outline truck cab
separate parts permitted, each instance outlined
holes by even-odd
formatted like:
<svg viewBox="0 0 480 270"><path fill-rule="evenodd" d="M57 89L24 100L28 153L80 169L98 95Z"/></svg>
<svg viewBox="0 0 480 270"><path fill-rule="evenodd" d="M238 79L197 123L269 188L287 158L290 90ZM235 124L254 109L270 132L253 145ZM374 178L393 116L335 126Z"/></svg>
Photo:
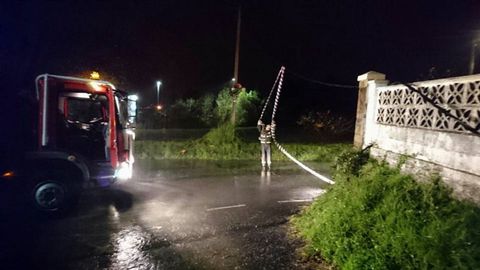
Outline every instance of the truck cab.
<svg viewBox="0 0 480 270"><path fill-rule="evenodd" d="M107 187L116 181L124 181L131 178L134 160L133 151L133 143L135 138L136 96L117 89L113 84L103 81L56 75L44 74L38 76L35 81L36 89L35 95L38 102L37 143L36 149L27 152L20 165L7 175L11 178L17 178L29 200L38 210L48 213L63 212L76 202L83 189L96 186Z"/></svg>

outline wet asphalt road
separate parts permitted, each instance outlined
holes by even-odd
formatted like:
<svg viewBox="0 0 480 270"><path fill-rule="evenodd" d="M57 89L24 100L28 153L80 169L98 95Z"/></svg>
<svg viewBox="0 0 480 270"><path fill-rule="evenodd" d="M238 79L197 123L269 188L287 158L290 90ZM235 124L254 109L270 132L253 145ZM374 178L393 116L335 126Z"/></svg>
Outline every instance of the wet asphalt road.
<svg viewBox="0 0 480 270"><path fill-rule="evenodd" d="M322 193L325 184L289 163L277 164L270 173L261 171L256 163L248 162L235 163L215 162L206 163L188 162L138 161L134 179L104 190L93 190L85 193L77 209L68 216L60 219L43 219L27 214L22 208L1 217L0 269L304 269L309 267L297 262L295 250L300 244L298 240L292 240L288 235L288 218L297 212L314 198ZM321 164L310 164L320 171L326 171L328 167Z"/></svg>

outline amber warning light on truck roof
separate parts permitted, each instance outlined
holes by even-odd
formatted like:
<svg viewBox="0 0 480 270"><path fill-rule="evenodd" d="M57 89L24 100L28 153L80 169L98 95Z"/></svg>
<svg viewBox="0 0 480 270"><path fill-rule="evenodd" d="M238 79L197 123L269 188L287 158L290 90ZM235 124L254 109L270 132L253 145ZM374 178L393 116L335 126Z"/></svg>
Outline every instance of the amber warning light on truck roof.
<svg viewBox="0 0 480 270"><path fill-rule="evenodd" d="M90 79L99 80L100 78L100 74L98 72L94 71L90 74Z"/></svg>

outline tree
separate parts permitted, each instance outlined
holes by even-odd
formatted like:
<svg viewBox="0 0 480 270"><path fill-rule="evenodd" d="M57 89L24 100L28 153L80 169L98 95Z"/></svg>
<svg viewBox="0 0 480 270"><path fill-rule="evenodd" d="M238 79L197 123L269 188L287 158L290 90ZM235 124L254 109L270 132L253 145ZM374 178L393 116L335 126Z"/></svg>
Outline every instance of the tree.
<svg viewBox="0 0 480 270"><path fill-rule="evenodd" d="M257 115L258 117L258 107L260 100L258 92L254 90L248 91L243 89L238 95L237 100L236 125L244 125L253 124L256 120ZM231 115L232 111L232 97L230 94L230 88L224 88L218 93L216 101L216 108L215 110L219 125L230 120Z"/></svg>
<svg viewBox="0 0 480 270"><path fill-rule="evenodd" d="M186 99L179 99L165 111L147 110L142 111L141 116L141 122L143 127L148 128L157 128L164 125L168 115L168 127L183 128L188 128L211 127L229 122L232 110L232 98L228 88L224 88L216 96L212 94L207 94L197 99L190 98ZM237 98L237 125L254 125L258 116L258 107L260 102L259 93L253 90L251 91L241 91Z"/></svg>
<svg viewBox="0 0 480 270"><path fill-rule="evenodd" d="M200 107L199 105L200 103L197 99L189 98L184 100L182 99L178 100L169 108L167 113L169 118L169 122L171 127L187 128L194 127L201 127L202 125L200 118Z"/></svg>
<svg viewBox="0 0 480 270"><path fill-rule="evenodd" d="M256 123L259 113L258 107L259 109L260 100L259 95L257 91L251 90L253 91L241 91L237 99L237 125L251 125Z"/></svg>
<svg viewBox="0 0 480 270"><path fill-rule="evenodd" d="M232 99L229 92L229 88L223 88L218 94L216 100L216 104L215 113L217 118L217 122L220 123L224 123L230 119L232 107Z"/></svg>
<svg viewBox="0 0 480 270"><path fill-rule="evenodd" d="M214 125L215 125L215 96L212 94L206 94L199 99L200 113L200 119L203 124L204 125L210 127Z"/></svg>

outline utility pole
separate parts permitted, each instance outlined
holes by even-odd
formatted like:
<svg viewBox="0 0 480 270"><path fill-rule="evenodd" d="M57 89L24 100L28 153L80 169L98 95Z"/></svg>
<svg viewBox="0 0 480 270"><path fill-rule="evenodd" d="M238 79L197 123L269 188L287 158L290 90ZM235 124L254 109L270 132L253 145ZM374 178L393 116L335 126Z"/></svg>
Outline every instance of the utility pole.
<svg viewBox="0 0 480 270"><path fill-rule="evenodd" d="M234 71L234 75L235 83L239 83L238 78L239 60L240 46L240 42L241 22L241 8L239 5L238 10L236 36L236 45L235 56Z"/></svg>
<svg viewBox="0 0 480 270"><path fill-rule="evenodd" d="M240 44L241 19L241 8L239 5L238 10L236 38L235 60L234 67L234 73L233 84L230 90L230 93L232 97L232 109L231 122L234 126L235 125L236 121L236 107L237 99L241 89L241 85L239 84L238 77L239 62Z"/></svg>

